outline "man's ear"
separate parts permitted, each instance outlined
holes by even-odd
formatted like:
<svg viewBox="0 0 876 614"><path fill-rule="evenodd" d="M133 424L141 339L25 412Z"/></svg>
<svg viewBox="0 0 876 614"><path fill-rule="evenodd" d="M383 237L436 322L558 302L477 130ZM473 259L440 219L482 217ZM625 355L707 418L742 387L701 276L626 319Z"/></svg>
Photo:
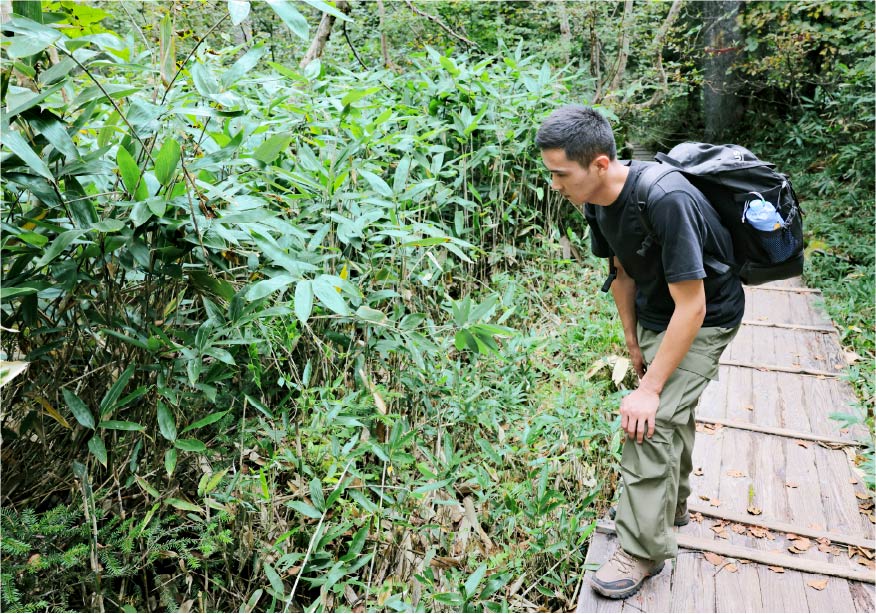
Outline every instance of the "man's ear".
<svg viewBox="0 0 876 614"><path fill-rule="evenodd" d="M610 160L608 156L604 154L601 154L594 159L591 164L597 171L602 172L606 172L610 165Z"/></svg>

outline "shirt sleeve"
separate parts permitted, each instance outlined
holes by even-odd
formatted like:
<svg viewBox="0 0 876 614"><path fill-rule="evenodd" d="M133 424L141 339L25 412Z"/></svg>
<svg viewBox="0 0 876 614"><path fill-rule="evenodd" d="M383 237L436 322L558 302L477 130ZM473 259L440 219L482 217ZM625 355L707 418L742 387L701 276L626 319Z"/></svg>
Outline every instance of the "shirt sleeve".
<svg viewBox="0 0 876 614"><path fill-rule="evenodd" d="M667 283L707 278L703 261L706 227L702 214L693 197L682 191L673 191L667 193L649 205L647 211L658 241L661 246L661 257Z"/></svg>
<svg viewBox="0 0 876 614"><path fill-rule="evenodd" d="M612 253L609 245L599 228L594 209L594 205L586 204L584 207L584 216L590 228L590 234L591 250L594 256L601 258L609 258Z"/></svg>

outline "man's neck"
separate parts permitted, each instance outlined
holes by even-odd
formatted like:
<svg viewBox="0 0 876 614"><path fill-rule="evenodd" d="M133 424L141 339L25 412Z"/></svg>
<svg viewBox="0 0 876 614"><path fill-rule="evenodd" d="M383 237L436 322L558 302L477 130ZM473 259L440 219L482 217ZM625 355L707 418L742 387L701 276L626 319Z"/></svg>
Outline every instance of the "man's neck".
<svg viewBox="0 0 876 614"><path fill-rule="evenodd" d="M622 191L630 171L630 167L615 159L610 162L604 177L605 181L604 186L596 198L591 201L594 204L600 206L608 206L613 204L620 195Z"/></svg>

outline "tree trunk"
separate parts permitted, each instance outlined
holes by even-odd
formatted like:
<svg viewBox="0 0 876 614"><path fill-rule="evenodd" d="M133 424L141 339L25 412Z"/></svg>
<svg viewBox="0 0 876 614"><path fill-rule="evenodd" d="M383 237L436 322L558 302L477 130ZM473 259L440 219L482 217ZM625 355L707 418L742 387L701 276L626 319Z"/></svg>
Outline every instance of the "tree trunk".
<svg viewBox="0 0 876 614"><path fill-rule="evenodd" d="M303 69L314 60L321 57L326 43L330 36L332 28L336 18L328 13L324 13L318 27L317 32L307 52L301 61L299 67ZM342 12L347 13L350 7L346 0L337 0L335 7Z"/></svg>
<svg viewBox="0 0 876 614"><path fill-rule="evenodd" d="M599 40L597 34L597 16L595 7L593 0L588 4L589 22L590 46L590 73L595 81L595 85L594 102L599 101L602 95L601 82L602 77L601 73L600 62Z"/></svg>
<svg viewBox="0 0 876 614"><path fill-rule="evenodd" d="M564 0L557 0L556 4L560 25L561 40L563 44L566 65L570 62L571 34L569 19Z"/></svg>
<svg viewBox="0 0 876 614"><path fill-rule="evenodd" d="M716 0L703 3L706 28L706 42L703 93L703 104L705 127L705 141L714 142L725 140L734 134L742 111L736 94L738 86L737 80L731 71L739 53L740 36L736 19L738 14L740 4L739 0Z"/></svg>
<svg viewBox="0 0 876 614"><path fill-rule="evenodd" d="M624 9L621 25L621 35L616 70L609 88L609 96L613 96L616 90L620 89L623 82L624 75L629 54L629 41L632 22L632 18L633 0L625 0Z"/></svg>

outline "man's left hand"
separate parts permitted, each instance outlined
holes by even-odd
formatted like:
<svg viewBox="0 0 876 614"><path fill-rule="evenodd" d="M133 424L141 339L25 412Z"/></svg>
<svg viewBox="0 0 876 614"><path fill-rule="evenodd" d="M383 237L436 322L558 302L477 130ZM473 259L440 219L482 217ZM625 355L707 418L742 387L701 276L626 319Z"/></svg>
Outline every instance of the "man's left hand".
<svg viewBox="0 0 876 614"><path fill-rule="evenodd" d="M641 444L645 436L651 438L655 429L656 414L659 404L659 393L640 387L621 400L620 413L622 418L621 426L630 438Z"/></svg>

